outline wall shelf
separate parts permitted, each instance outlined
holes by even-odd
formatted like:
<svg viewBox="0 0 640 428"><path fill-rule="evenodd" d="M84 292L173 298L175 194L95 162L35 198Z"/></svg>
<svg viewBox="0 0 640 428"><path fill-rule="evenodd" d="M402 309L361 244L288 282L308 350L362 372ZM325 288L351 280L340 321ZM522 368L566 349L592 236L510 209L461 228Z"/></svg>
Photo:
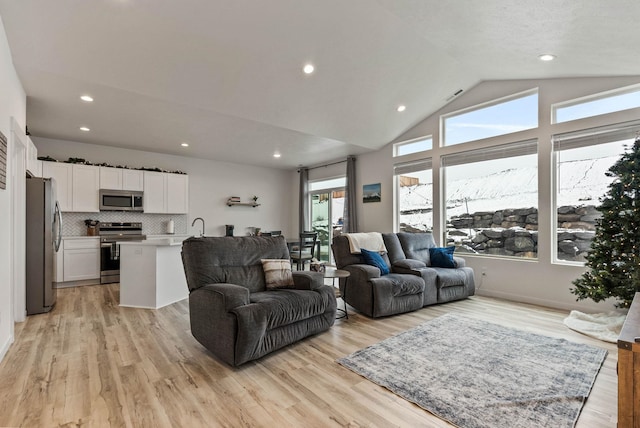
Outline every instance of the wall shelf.
<svg viewBox="0 0 640 428"><path fill-rule="evenodd" d="M240 202L228 200L227 203L228 206L246 206L255 207L260 206L260 204L256 202Z"/></svg>

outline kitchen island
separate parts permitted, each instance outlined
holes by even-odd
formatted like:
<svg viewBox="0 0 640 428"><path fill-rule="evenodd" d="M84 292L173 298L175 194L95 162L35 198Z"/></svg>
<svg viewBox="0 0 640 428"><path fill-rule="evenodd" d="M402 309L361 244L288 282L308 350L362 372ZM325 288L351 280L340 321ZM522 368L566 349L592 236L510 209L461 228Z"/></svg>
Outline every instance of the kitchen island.
<svg viewBox="0 0 640 428"><path fill-rule="evenodd" d="M189 294L181 258L182 241L187 237L170 237L166 238L149 239L142 241L127 241L119 242L120 248L120 306L157 309L187 298Z"/></svg>

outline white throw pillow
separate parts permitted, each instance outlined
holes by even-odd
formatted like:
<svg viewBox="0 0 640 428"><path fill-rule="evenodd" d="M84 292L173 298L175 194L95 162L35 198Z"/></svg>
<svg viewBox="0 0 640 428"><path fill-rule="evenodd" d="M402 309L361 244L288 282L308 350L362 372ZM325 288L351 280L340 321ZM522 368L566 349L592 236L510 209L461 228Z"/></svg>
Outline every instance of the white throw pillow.
<svg viewBox="0 0 640 428"><path fill-rule="evenodd" d="M267 289L289 288L294 288L294 282L291 269L291 264L289 260L275 259L261 259L265 276L266 286Z"/></svg>

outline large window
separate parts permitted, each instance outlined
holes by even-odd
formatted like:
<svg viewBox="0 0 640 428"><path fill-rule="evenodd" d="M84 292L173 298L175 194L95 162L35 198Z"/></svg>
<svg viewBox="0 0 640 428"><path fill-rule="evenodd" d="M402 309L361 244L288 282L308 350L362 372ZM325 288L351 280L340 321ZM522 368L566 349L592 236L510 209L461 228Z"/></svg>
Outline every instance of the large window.
<svg viewBox="0 0 640 428"><path fill-rule="evenodd" d="M427 136L397 143L394 144L394 157L399 156L430 150L432 149L432 136Z"/></svg>
<svg viewBox="0 0 640 428"><path fill-rule="evenodd" d="M442 157L446 223L445 238L446 245L456 245L456 251L468 252L498 256L510 256L530 258L537 258L538 193L537 184L537 141L526 141L447 155Z"/></svg>
<svg viewBox="0 0 640 428"><path fill-rule="evenodd" d="M503 135L527 129L537 128L538 124L538 90L534 90L503 99L443 116L442 121L443 137L442 141L445 146L449 146L476 140Z"/></svg>
<svg viewBox="0 0 640 428"><path fill-rule="evenodd" d="M560 123L578 119L640 107L640 88L637 84L633 86L619 89L574 100L556 104L552 106L552 123Z"/></svg>
<svg viewBox="0 0 640 428"><path fill-rule="evenodd" d="M432 231L433 225L433 199L431 159L427 159L412 163L399 165L394 166L394 171L396 186L397 207L396 222L396 230L402 232L419 232Z"/></svg>
<svg viewBox="0 0 640 428"><path fill-rule="evenodd" d="M606 172L622 155L626 146L631 145L636 134L640 129L640 122L610 126L554 136L553 144L554 148L556 200L555 221L556 226L555 255L556 261L569 261L584 262L595 233L596 219L601 216L597 208L600 204L599 198L604 196L613 178L606 176Z"/></svg>

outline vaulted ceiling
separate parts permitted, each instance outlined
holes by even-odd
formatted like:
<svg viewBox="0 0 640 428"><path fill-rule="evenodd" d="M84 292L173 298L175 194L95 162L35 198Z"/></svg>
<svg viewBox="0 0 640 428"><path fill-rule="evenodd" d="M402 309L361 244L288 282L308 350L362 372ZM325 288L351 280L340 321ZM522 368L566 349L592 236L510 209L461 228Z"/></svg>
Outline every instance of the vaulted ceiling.
<svg viewBox="0 0 640 428"><path fill-rule="evenodd" d="M456 91L467 90L484 80L593 76L640 75L640 2L636 0L502 0L443 1L439 0L180 0L0 0L0 11L15 66L27 94L27 125L32 135L37 136L279 168L294 168L377 150L446 104ZM548 52L557 56L553 62L541 62L537 56ZM313 74L303 74L302 67L311 62L315 67ZM89 104L80 100L81 95L90 94L95 100ZM395 111L400 104L407 106L404 112Z"/></svg>

